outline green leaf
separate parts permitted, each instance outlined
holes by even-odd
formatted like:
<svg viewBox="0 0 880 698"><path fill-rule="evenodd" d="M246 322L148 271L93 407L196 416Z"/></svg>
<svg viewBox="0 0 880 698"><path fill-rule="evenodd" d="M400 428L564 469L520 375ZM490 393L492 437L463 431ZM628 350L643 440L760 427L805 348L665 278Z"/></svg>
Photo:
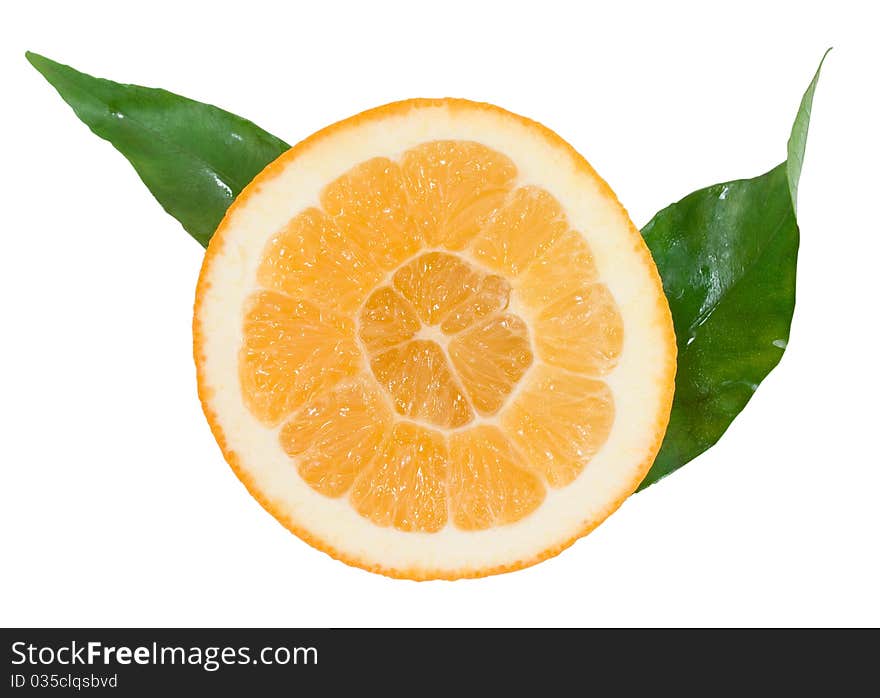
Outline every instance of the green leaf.
<svg viewBox="0 0 880 698"><path fill-rule="evenodd" d="M266 166L288 148L287 144L247 120L225 111L163 90L122 84L90 76L36 54L28 52L26 58L55 88L83 122L97 135L107 140L126 157L163 208L180 222L190 235L205 247L234 197Z"/></svg>
<svg viewBox="0 0 880 698"><path fill-rule="evenodd" d="M797 211L797 198L799 181L802 168L810 121L812 109L812 104L815 90L824 60L832 48L828 48L823 56L812 80L803 96L791 133L788 143L787 170L790 191L793 208Z"/></svg>
<svg viewBox="0 0 880 698"><path fill-rule="evenodd" d="M673 317L678 345L678 361L675 394L669 425L659 455L639 489L647 487L682 466L715 444L752 396L757 387L779 361L787 345L794 306L799 231L794 206L813 98L818 71L800 104L789 143L789 159L767 173L753 179L733 181L701 189L659 212L641 231L658 267Z"/></svg>
<svg viewBox="0 0 880 698"><path fill-rule="evenodd" d="M659 454L641 487L645 488L713 446L751 397L758 384L780 360L787 342L794 303L798 231L791 204L785 163L757 178L720 184L698 191L658 213L641 231L658 266L672 313L678 345L678 361L675 393L669 426Z"/></svg>

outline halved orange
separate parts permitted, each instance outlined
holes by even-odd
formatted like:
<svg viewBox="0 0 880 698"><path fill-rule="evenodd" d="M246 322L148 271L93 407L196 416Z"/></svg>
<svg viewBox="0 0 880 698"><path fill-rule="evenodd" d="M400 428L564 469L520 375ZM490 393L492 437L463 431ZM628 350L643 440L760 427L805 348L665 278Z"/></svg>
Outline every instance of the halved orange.
<svg viewBox="0 0 880 698"><path fill-rule="evenodd" d="M287 528L314 546L347 563L390 576L420 579L475 577L518 569L553 556L599 524L637 487L656 455L668 421L675 372L675 344L671 319L657 270L640 236L610 189L567 143L537 123L485 104L445 99L404 101L371 110L317 132L270 164L237 198L212 239L202 269L195 302L194 345L201 404L226 459L255 498Z"/></svg>

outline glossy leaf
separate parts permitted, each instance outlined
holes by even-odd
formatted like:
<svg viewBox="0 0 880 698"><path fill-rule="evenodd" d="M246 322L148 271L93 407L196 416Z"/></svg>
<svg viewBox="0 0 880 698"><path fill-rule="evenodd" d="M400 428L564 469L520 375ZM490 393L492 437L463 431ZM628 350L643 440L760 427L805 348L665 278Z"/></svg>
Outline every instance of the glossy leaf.
<svg viewBox="0 0 880 698"><path fill-rule="evenodd" d="M794 207L818 71L803 98L792 129L788 160L760 177L718 184L693 193L658 213L641 231L660 272L673 317L678 345L676 388L669 426L659 453L640 490L681 467L717 442L769 372L777 365L787 345L794 304L799 232Z"/></svg>
<svg viewBox="0 0 880 698"><path fill-rule="evenodd" d="M657 214L642 232L660 271L673 316L678 346L676 389L669 426L661 450L641 488L674 471L713 445L743 408L763 378L777 364L785 348L794 305L798 231L791 204L785 163L757 178L719 184L694 193Z"/></svg>
<svg viewBox="0 0 880 698"><path fill-rule="evenodd" d="M50 82L83 122L97 135L109 141L128 159L157 200L201 245L206 246L229 205L237 195L265 166L288 148L287 144L247 120L225 111L163 90L118 83L90 76L34 53L26 53L27 59Z"/></svg>

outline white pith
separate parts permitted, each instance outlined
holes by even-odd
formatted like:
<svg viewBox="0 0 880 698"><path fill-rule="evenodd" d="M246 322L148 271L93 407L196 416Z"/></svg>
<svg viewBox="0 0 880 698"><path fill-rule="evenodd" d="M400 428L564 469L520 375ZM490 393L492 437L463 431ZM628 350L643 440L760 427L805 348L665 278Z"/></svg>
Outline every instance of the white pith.
<svg viewBox="0 0 880 698"><path fill-rule="evenodd" d="M557 143L512 117L488 110L425 106L401 115L361 121L311 145L237 207L212 245L220 245L203 272L203 293L195 321L203 339L202 392L244 474L277 512L348 558L387 569L420 570L442 575L517 564L568 542L593 521L604 518L611 506L632 490L634 478L656 446L658 416L666 409L669 354L666 321L655 302L657 281L649 273L625 212ZM304 208L318 205L322 187L359 163L379 155L396 159L406 150L423 142L442 139L474 140L507 155L518 167L517 185L534 184L547 190L561 203L572 229L581 232L590 245L600 278L612 292L624 321L624 347L615 370L603 378L614 395L615 420L607 441L576 480L563 489L548 489L544 503L533 513L517 523L476 532L462 531L450 525L436 534L407 533L377 526L353 510L345 496L334 500L316 492L299 477L295 462L281 449L277 428L267 428L248 411L241 397L238 378L238 356L242 341L242 308L245 298L256 289L256 271L268 239ZM532 326L530 313L519 301L514 280L508 309ZM528 373L519 381L508 401L528 382ZM469 426L496 420L479 416Z"/></svg>

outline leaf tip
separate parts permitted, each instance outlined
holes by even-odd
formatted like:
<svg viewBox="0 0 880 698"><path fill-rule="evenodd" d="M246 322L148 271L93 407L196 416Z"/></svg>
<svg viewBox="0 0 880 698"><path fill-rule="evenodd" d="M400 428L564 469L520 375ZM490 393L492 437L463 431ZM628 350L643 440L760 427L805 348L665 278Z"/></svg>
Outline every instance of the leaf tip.
<svg viewBox="0 0 880 698"><path fill-rule="evenodd" d="M32 67L45 76L46 69L52 67L53 65L57 65L54 61L40 54L30 51L25 51L25 57L32 66Z"/></svg>
<svg viewBox="0 0 880 698"><path fill-rule="evenodd" d="M817 68L814 78L814 80L818 77L822 69L824 63L829 53L833 50L834 46L829 46L823 53Z"/></svg>
<svg viewBox="0 0 880 698"><path fill-rule="evenodd" d="M788 146L787 170L792 208L796 213L798 195L799 181L803 164L812 110L813 99L815 91L824 62L833 47L828 47L823 54L812 80L804 93L789 137Z"/></svg>

